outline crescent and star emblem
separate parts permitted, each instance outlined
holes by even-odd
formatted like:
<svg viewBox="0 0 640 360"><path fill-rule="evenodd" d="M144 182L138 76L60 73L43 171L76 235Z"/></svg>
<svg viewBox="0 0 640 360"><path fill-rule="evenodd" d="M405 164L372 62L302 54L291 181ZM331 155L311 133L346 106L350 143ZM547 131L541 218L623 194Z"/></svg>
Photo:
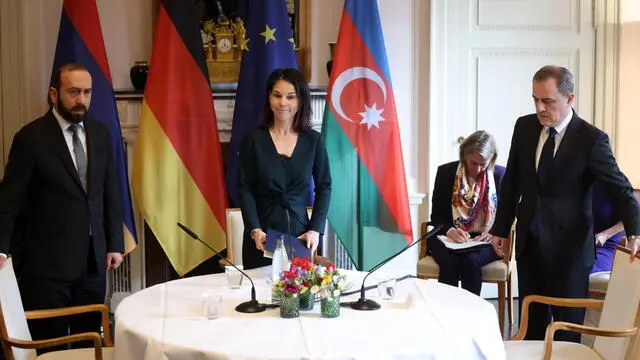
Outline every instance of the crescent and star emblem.
<svg viewBox="0 0 640 360"><path fill-rule="evenodd" d="M338 115L349 122L354 121L346 115L343 110L340 102L343 90L351 82L358 79L367 79L373 81L382 91L385 103L387 96L386 86L383 78L374 71L369 68L363 67L351 67L340 74L335 80L331 90L331 103ZM381 116L385 108L377 108L375 102L371 107L363 103L364 111L358 114L363 117L359 124L366 125L368 130L374 126L380 129L379 122L386 120Z"/></svg>

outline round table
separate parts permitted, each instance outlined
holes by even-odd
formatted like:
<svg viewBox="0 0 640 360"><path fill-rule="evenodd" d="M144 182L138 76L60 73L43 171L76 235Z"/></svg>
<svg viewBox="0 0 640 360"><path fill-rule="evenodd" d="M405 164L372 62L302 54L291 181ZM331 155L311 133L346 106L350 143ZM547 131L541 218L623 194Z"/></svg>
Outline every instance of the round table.
<svg viewBox="0 0 640 360"><path fill-rule="evenodd" d="M301 312L299 319L280 319L278 308L255 314L238 313L233 308L250 297L250 283L245 279L240 289L227 289L224 273L177 280L154 286L133 294L122 301L116 311L115 342L116 358L120 360L196 359L483 359L500 360L506 358L495 309L490 303L464 290L439 283L433 280L408 279L397 283L395 299L386 301L379 298L376 290L367 291L367 297L381 303L382 309L374 311L358 311L343 307L339 318L327 319L320 316L318 302L312 312ZM267 281L271 268L263 268L248 271L256 285L257 298L262 302L270 303L270 289ZM222 296L220 318L208 319L202 316L201 299L203 293L214 293ZM347 276L358 288L365 273L346 272ZM342 301L355 301L359 295L343 296ZM367 279L367 285L376 284L375 273Z"/></svg>

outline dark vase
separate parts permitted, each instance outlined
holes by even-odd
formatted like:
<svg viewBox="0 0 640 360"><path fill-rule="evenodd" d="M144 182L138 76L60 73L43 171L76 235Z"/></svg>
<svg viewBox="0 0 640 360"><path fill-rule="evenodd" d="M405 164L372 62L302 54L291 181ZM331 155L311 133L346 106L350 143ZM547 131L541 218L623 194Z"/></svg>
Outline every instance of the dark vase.
<svg viewBox="0 0 640 360"><path fill-rule="evenodd" d="M134 65L130 70L130 77L132 84L135 89L139 91L143 91L146 85L147 77L149 69L148 63L145 61L136 61Z"/></svg>
<svg viewBox="0 0 640 360"><path fill-rule="evenodd" d="M289 295L282 295L280 303L280 316L283 318L295 318L299 317L299 300L297 294L291 294Z"/></svg>
<svg viewBox="0 0 640 360"><path fill-rule="evenodd" d="M340 295L337 296L321 298L321 316L327 318L334 318L340 316Z"/></svg>
<svg viewBox="0 0 640 360"><path fill-rule="evenodd" d="M311 293L310 289L307 289L306 291L298 295L299 299L299 309L302 310L306 311L313 310L313 309L315 302L315 294Z"/></svg>

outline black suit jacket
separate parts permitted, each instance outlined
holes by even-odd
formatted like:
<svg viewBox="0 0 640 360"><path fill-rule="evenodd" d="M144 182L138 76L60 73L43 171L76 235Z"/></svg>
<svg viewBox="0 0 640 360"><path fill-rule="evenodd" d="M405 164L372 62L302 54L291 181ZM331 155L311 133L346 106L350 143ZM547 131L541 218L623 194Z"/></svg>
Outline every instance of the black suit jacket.
<svg viewBox="0 0 640 360"><path fill-rule="evenodd" d="M444 225L439 233L444 234L453 226L453 217L451 205L452 203L452 193L455 176L459 161L455 161L439 166L437 170L432 198L431 222L437 225ZM494 180L496 187L496 195L500 198L500 186L505 171L504 167L496 165L493 171Z"/></svg>
<svg viewBox="0 0 640 360"><path fill-rule="evenodd" d="M527 248L534 215L539 216L538 242L535 246L542 255L543 265L552 266L562 263L590 267L595 259L595 245L592 212L592 187L596 179L600 180L610 194L619 219L624 222L626 234L640 234L639 208L630 183L618 167L610 148L607 135L578 116L575 112L557 149L547 183L538 185L535 163L536 150L542 128L535 113L518 119L515 126L505 175L502 182L502 190L495 222L491 234L506 238L512 223L517 216L516 259L522 256L523 250Z"/></svg>
<svg viewBox="0 0 640 360"><path fill-rule="evenodd" d="M123 238L122 219L117 180L113 163L111 138L107 128L101 122L85 117L84 126L86 132L88 193L84 191L59 124L51 110L42 117L24 126L14 137L4 178L0 184L0 252L6 253L12 248L11 239L20 239L21 275L67 280L77 279L87 271L87 264L94 259L99 273L104 273L106 266L106 252L123 252Z"/></svg>
<svg viewBox="0 0 640 360"><path fill-rule="evenodd" d="M290 232L296 236L310 230L323 234L331 195L331 177L327 153L319 133L315 131L300 133L294 150L290 159L281 159L270 135L268 128L261 126L245 134L240 150L239 158L238 193L246 232L256 228L261 228L266 232L268 227L283 232ZM309 187L312 176L315 184L315 199L311 219L308 218L306 208L309 197ZM291 220L287 222L287 213L287 209Z"/></svg>

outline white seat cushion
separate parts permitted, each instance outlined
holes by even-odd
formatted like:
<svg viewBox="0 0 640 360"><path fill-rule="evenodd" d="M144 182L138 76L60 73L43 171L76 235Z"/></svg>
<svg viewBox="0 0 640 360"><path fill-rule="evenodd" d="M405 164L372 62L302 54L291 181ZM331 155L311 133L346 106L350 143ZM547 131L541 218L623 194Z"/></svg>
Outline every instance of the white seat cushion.
<svg viewBox="0 0 640 360"><path fill-rule="evenodd" d="M589 279L589 291L605 292L607 291L608 285L610 278L611 272L608 271L604 272L598 272L590 274Z"/></svg>
<svg viewBox="0 0 640 360"><path fill-rule="evenodd" d="M591 348L579 343L563 342L555 341L551 355L552 360L604 360L599 354ZM508 360L541 360L544 353L544 341L505 341L505 348Z"/></svg>
<svg viewBox="0 0 640 360"><path fill-rule="evenodd" d="M497 260L482 267L482 277L484 281L506 281L509 270L509 268L513 266L513 259L508 267L502 260ZM439 276L439 266L431 256L425 256L418 261L417 268L417 274L421 276L436 278Z"/></svg>
<svg viewBox="0 0 640 360"><path fill-rule="evenodd" d="M95 352L93 348L84 348L80 349L76 349L63 351L56 351L44 354L36 358L36 360L95 360ZM103 356L103 360L115 360L115 353L114 348L103 348L102 351Z"/></svg>

